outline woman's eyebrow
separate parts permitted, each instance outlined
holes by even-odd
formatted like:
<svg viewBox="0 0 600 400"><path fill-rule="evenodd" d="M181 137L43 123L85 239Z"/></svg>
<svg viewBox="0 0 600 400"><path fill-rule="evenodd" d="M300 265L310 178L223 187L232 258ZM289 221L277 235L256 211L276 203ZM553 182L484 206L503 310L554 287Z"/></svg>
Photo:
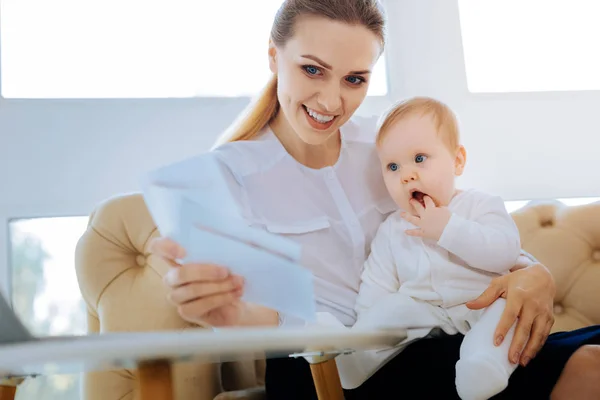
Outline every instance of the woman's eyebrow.
<svg viewBox="0 0 600 400"><path fill-rule="evenodd" d="M315 56L306 54L308 55L302 55L301 57L310 59L320 64L326 69L330 70L332 69L331 65L325 62L319 58Z"/></svg>
<svg viewBox="0 0 600 400"><path fill-rule="evenodd" d="M358 71L352 71L348 74L353 75L362 75L369 74L372 72L369 70L362 70Z"/></svg>
<svg viewBox="0 0 600 400"><path fill-rule="evenodd" d="M301 56L301 57L310 59L318 63L326 69L330 70L332 69L331 65L325 62L319 58L315 56L308 54L304 55ZM355 75L360 75L369 74L372 72L371 71L367 69L368 70L352 71L348 74Z"/></svg>

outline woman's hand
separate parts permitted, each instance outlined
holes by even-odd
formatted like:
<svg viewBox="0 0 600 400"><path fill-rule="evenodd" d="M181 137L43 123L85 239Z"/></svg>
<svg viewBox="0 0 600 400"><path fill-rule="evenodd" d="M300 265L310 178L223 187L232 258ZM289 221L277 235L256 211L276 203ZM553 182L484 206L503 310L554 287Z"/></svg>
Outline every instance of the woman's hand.
<svg viewBox="0 0 600 400"><path fill-rule="evenodd" d="M178 312L183 319L193 323L218 327L229 326L277 326L279 320L277 311L271 309L241 301L244 289L244 281L242 277L230 273L227 268L218 265L192 263L180 265L176 260L185 258L185 250L172 240L165 238L159 238L153 240L150 246L150 251L165 260L171 267L164 277L164 281L169 288L169 300L177 306Z"/></svg>
<svg viewBox="0 0 600 400"><path fill-rule="evenodd" d="M234 326L240 324L245 310L245 303L240 300L243 293L244 281L240 276L233 275L225 268L220 266L207 264L178 264L176 260L185 258L185 250L172 240L165 238L157 238L150 244L150 251L162 258L171 266L164 277L164 281L169 288L168 299L176 306L181 317L187 321L201 325L220 326Z"/></svg>
<svg viewBox="0 0 600 400"><path fill-rule="evenodd" d="M502 297L506 299L506 307L495 332L495 339L496 345L500 344L513 324L518 319L514 335L509 352L509 361L525 366L537 353L546 341L554 322L553 307L555 292L555 284L552 276L544 265L537 263L533 263L528 259L520 258L521 262L527 265L508 274L494 279L486 290L476 299L466 304L469 309L482 309L492 304L497 298Z"/></svg>

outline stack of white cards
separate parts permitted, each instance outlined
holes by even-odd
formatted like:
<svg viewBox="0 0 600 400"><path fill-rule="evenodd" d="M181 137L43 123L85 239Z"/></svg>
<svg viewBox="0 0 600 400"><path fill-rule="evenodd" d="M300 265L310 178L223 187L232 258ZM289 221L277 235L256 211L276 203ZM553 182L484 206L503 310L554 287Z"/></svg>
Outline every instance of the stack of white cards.
<svg viewBox="0 0 600 400"><path fill-rule="evenodd" d="M295 242L250 226L243 218L225 178L226 171L213 154L208 153L170 165L151 172L143 178L142 189L146 204L162 236L172 238L186 249L187 255L183 262L209 263L225 266L232 272L245 278L245 289L243 300L272 308L282 313L295 316L310 322L316 319L316 307L312 272L300 265L301 247Z"/></svg>

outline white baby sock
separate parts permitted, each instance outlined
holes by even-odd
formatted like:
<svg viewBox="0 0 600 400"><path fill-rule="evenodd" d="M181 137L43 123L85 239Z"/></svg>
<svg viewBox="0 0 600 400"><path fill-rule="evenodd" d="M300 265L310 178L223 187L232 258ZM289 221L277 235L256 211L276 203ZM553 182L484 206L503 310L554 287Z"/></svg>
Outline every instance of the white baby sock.
<svg viewBox="0 0 600 400"><path fill-rule="evenodd" d="M494 346L494 333L506 303L504 299L500 298L484 311L481 317L466 335L460 350L460 359L456 365L456 386L459 396L464 400L485 400L501 392L507 387L509 378L518 365L511 363L508 358L508 352L514 334L515 324L511 328L500 346Z"/></svg>

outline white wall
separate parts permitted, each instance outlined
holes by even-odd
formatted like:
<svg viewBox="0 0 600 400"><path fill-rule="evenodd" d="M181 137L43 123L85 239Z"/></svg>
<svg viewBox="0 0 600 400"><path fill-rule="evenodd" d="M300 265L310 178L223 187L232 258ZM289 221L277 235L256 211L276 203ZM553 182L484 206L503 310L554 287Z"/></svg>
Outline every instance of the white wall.
<svg viewBox="0 0 600 400"><path fill-rule="evenodd" d="M387 4L390 21L388 50L390 97L368 100L360 113L369 114L380 111L393 99L415 95L432 95L444 100L456 109L463 123L463 137L469 153L468 169L462 183L499 193L508 200L556 197L600 196L600 172L597 151L600 146L600 128L594 115L600 104L600 92L520 94L479 96L467 93L456 0L389 0ZM7 289L7 220L11 218L64 215L87 215L97 202L116 193L137 191L137 178L148 169L204 151L245 105L248 99L229 99L58 101L11 101L1 99L0 105L0 289Z"/></svg>
<svg viewBox="0 0 600 400"><path fill-rule="evenodd" d="M119 192L137 190L139 177L151 168L205 151L248 103L248 99L219 99L69 101L26 101L0 100L0 180L2 187L0 199L0 216L11 218L64 214L86 214L94 204L106 197ZM387 104L387 99L368 99L361 112L370 114L368 106L380 108L379 104Z"/></svg>
<svg viewBox="0 0 600 400"><path fill-rule="evenodd" d="M158 165L201 152L209 147L231 117L245 106L247 99L197 99L192 100L112 101L20 101L0 100L0 227L0 276L6 277L7 251L6 223L9 218L67 215L87 215L96 203L116 193L138 190L137 180L142 173Z"/></svg>
<svg viewBox="0 0 600 400"><path fill-rule="evenodd" d="M401 0L387 2L393 22L389 25L390 41L394 51L389 55L392 76L398 80L395 90L403 96L426 95L437 97L451 105L459 115L462 123L463 137L468 153L468 165L462 184L474 186L500 194L507 200L600 196L600 127L596 115L600 105L600 91L578 92L560 92L482 95L471 94L467 90L457 1L439 0Z"/></svg>

